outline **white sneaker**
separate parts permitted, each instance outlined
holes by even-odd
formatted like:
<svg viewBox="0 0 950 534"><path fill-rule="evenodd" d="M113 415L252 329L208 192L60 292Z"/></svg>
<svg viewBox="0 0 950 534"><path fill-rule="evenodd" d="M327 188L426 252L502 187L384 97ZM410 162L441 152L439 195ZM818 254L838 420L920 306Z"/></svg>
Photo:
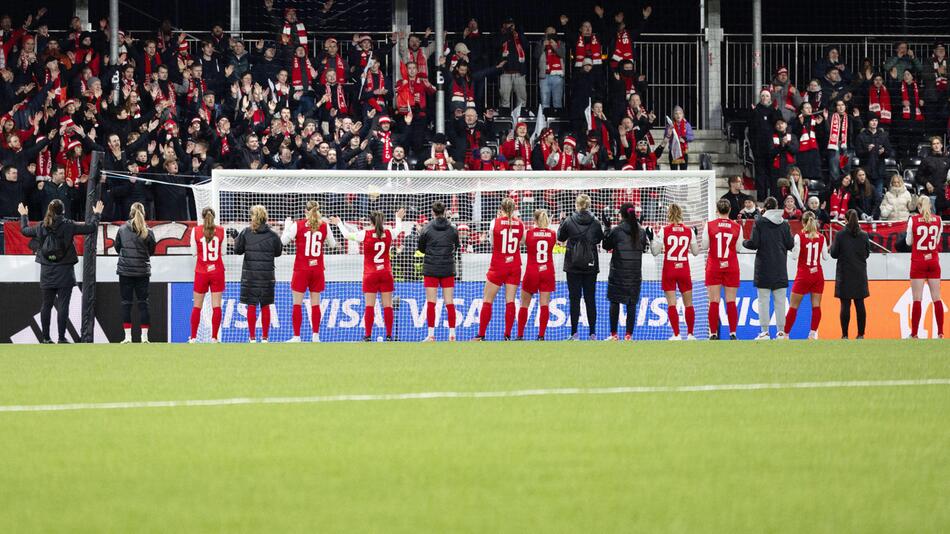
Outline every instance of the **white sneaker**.
<svg viewBox="0 0 950 534"><path fill-rule="evenodd" d="M680 336L674 335L667 340L672 341L682 341L682 339Z"/></svg>
<svg viewBox="0 0 950 534"><path fill-rule="evenodd" d="M696 341L696 337L692 334L688 334L686 338L687 341Z"/></svg>
<svg viewBox="0 0 950 534"><path fill-rule="evenodd" d="M603 341L615 342L613 341L619 341L619 339L617 335L612 335L608 337Z"/></svg>
<svg viewBox="0 0 950 534"><path fill-rule="evenodd" d="M771 338L768 332L760 332L755 339L756 341L767 340L771 340Z"/></svg>
<svg viewBox="0 0 950 534"><path fill-rule="evenodd" d="M193 344L197 343L197 340L194 338L189 338L188 342L189 344Z"/></svg>
<svg viewBox="0 0 950 534"><path fill-rule="evenodd" d="M311 338L311 342L315 343L320 342L320 340L319 333L314 333Z"/></svg>
<svg viewBox="0 0 950 534"><path fill-rule="evenodd" d="M294 336L288 340L287 343L299 343L301 342L301 338L298 336Z"/></svg>
<svg viewBox="0 0 950 534"><path fill-rule="evenodd" d="M260 342L264 344L269 343L268 339L264 338L266 339L261 339L261 341Z"/></svg>
<svg viewBox="0 0 950 534"><path fill-rule="evenodd" d="M435 337L433 336L427 336L421 341L426 342L435 342Z"/></svg>
<svg viewBox="0 0 950 534"><path fill-rule="evenodd" d="M813 340L817 340L818 338L818 332L813 330L811 331L810 331L808 335L808 339Z"/></svg>
<svg viewBox="0 0 950 534"><path fill-rule="evenodd" d="M149 344L150 342L148 337L146 336L142 336L141 341L141 343L145 344Z"/></svg>
<svg viewBox="0 0 950 534"><path fill-rule="evenodd" d="M253 343L251 344L257 343L257 340L255 339L249 339L249 343Z"/></svg>
<svg viewBox="0 0 950 534"><path fill-rule="evenodd" d="M788 340L788 338L784 332L785 331L779 331L776 335L776 340Z"/></svg>
<svg viewBox="0 0 950 534"><path fill-rule="evenodd" d="M132 340L129 338L125 338L119 343L124 344L128 344L132 343Z"/></svg>
<svg viewBox="0 0 950 534"><path fill-rule="evenodd" d="M219 340L216 338L212 338L210 341L210 343L214 344L219 343Z"/></svg>

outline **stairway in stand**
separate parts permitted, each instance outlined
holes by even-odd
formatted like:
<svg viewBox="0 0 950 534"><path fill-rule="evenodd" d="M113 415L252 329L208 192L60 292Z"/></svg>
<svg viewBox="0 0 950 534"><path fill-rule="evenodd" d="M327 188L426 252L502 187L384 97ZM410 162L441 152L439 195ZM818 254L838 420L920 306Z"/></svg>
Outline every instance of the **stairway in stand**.
<svg viewBox="0 0 950 534"><path fill-rule="evenodd" d="M699 169L699 154L706 153L710 155L717 178L717 197L725 193L728 189L728 177L743 175L743 167L739 162L734 144L730 144L723 133L719 130L694 130L695 139L689 146L689 165L691 169ZM660 170L669 170L668 152L664 151L663 155L660 159ZM663 129L653 129L652 134L656 141L662 140Z"/></svg>

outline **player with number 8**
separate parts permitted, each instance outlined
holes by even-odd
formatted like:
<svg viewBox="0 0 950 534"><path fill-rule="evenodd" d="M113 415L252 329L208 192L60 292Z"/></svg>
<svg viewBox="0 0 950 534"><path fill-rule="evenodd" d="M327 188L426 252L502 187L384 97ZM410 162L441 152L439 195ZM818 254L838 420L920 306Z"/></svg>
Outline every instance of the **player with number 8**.
<svg viewBox="0 0 950 534"><path fill-rule="evenodd" d="M653 255L663 254L663 261L661 286L667 301L669 322L673 332L669 340L681 340L676 298L676 292L678 288L683 298L685 320L687 327L687 340L694 340L695 312L692 303L692 282L689 262L687 254L698 255L699 247L695 240L693 230L683 224L682 210L678 204L671 203L668 210L668 225L662 229L659 238L653 240L651 247Z"/></svg>
<svg viewBox="0 0 950 534"><path fill-rule="evenodd" d="M306 218L294 222L289 216L286 220L281 240L285 246L294 240L296 245L296 254L291 283L293 302L292 316L293 336L289 342L301 342L300 335L302 324L302 304L305 293L310 290L312 341L318 343L321 319L320 295L325 290L324 248L328 246L334 248L338 246L327 222L322 219L319 204L311 200L306 203Z"/></svg>
<svg viewBox="0 0 950 534"><path fill-rule="evenodd" d="M525 235L524 223L513 215L516 208L513 198L507 197L502 200L498 217L491 222L492 255L484 291L480 316L478 336L473 339L479 341L484 339L491 319L493 301L502 285L505 289L505 340L509 340L515 317L515 307L514 300L521 277L521 262L520 247Z"/></svg>
<svg viewBox="0 0 950 534"><path fill-rule="evenodd" d="M553 251L556 241L556 233L548 227L549 223L549 217L546 210L540 209L534 212L535 228L527 232L526 238L527 262L523 279L517 330L517 339L522 341L527 322L529 305L534 294L539 294L539 323L538 340L543 342L549 317L549 306L551 295L555 288L555 276L553 260Z"/></svg>

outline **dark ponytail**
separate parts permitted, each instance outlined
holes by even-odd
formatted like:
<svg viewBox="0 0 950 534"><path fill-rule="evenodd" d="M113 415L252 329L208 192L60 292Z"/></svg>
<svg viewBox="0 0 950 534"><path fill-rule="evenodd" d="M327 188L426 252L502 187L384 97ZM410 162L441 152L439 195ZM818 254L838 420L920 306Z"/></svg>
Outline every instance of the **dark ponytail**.
<svg viewBox="0 0 950 534"><path fill-rule="evenodd" d="M852 209L849 209L846 214L846 229L852 237L857 237L861 231L856 210Z"/></svg>
<svg viewBox="0 0 950 534"><path fill-rule="evenodd" d="M51 229L53 225L56 216L62 216L64 213L64 206L61 200L57 199L53 199L48 205L46 214L43 220L43 226L47 229Z"/></svg>
<svg viewBox="0 0 950 534"><path fill-rule="evenodd" d="M374 227L375 236L378 240L384 237L384 217L382 212L378 211L372 211L369 215L370 220Z"/></svg>
<svg viewBox="0 0 950 534"><path fill-rule="evenodd" d="M619 209L622 221L627 222L630 227L629 234L634 242L634 246L636 246L640 238L640 225L636 213L636 207L631 203L623 203Z"/></svg>

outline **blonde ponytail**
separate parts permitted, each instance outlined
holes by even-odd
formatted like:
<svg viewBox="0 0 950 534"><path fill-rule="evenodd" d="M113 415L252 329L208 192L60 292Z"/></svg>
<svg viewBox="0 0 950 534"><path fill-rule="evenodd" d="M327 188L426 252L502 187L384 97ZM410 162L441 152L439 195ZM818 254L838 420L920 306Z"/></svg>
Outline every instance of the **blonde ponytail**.
<svg viewBox="0 0 950 534"><path fill-rule="evenodd" d="M671 203L668 210L668 219L669 223L673 224L677 224L682 223L683 219L682 210L679 205L675 203Z"/></svg>
<svg viewBox="0 0 950 534"><path fill-rule="evenodd" d="M214 238L215 228L215 213L213 209L209 207L207 207L202 210L203 227L203 234L206 242L210 242Z"/></svg>
<svg viewBox="0 0 950 534"><path fill-rule="evenodd" d="M268 217L267 209L262 205L255 205L250 208L250 215L251 219L250 224L252 231L256 232L262 225L266 224Z"/></svg>
<svg viewBox="0 0 950 534"><path fill-rule="evenodd" d="M501 202L500 208L503 213L510 219L513 215L516 207L515 203L513 199L509 197L505 197Z"/></svg>
<svg viewBox="0 0 950 534"><path fill-rule="evenodd" d="M930 223L933 222L934 218L931 205L930 197L926 195L921 195L918 199L917 206L918 204L918 212L920 213L922 221L926 223Z"/></svg>
<svg viewBox="0 0 950 534"><path fill-rule="evenodd" d="M533 214L536 226L539 228L547 228L550 222L548 212L544 209L537 209Z"/></svg>
<svg viewBox="0 0 950 534"><path fill-rule="evenodd" d="M317 201L311 200L306 203L306 215L308 226L312 232L316 232L322 224L322 217L319 204Z"/></svg>
<svg viewBox="0 0 950 534"><path fill-rule="evenodd" d="M819 234L817 224L817 220L814 212L806 212L802 218L803 230L808 237L813 238L817 237Z"/></svg>
<svg viewBox="0 0 950 534"><path fill-rule="evenodd" d="M130 212L130 222L132 230L143 240L147 238L148 234L148 227L146 223L144 206L140 202L136 202L131 205Z"/></svg>

